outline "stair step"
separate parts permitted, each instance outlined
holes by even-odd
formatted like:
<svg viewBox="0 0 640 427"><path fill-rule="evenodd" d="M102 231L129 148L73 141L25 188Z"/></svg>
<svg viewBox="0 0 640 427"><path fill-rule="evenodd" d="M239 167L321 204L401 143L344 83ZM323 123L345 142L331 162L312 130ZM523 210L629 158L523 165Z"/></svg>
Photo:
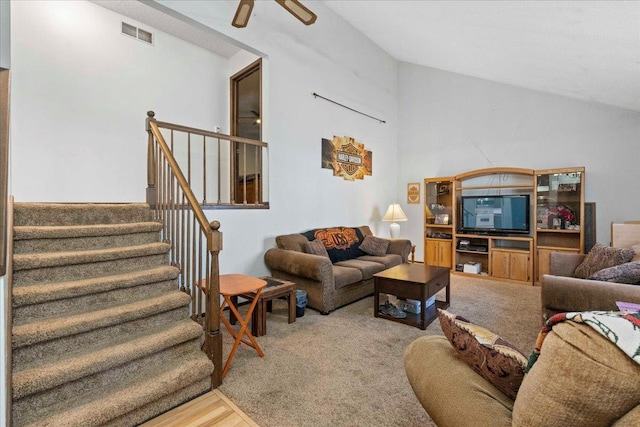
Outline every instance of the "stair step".
<svg viewBox="0 0 640 427"><path fill-rule="evenodd" d="M71 279L83 279L149 268L165 264L168 260L167 255L170 249L170 244L157 242L149 244L116 248L112 248L84 251L59 252L39 254L15 254L13 262L13 285L17 287L47 282L64 281Z"/></svg>
<svg viewBox="0 0 640 427"><path fill-rule="evenodd" d="M153 334L143 336L123 343L55 362L20 371L13 374L12 389L14 399L19 399L29 395L42 392L69 382L123 365L137 359L143 358L179 344L194 340L198 341L203 333L202 327L193 321L187 319L182 322L170 325Z"/></svg>
<svg viewBox="0 0 640 427"><path fill-rule="evenodd" d="M153 333L157 330L169 324L189 319L189 306L180 306L164 311L155 312L145 317L141 317L114 324L106 327L91 329L85 332L71 335L66 335L52 340L38 342L32 345L13 348L12 365L14 371L18 372L42 364L45 360L49 363L93 350L98 350L111 345L117 345L135 337Z"/></svg>
<svg viewBox="0 0 640 427"><path fill-rule="evenodd" d="M73 383L66 387L51 402L38 404L38 400L53 398L40 393L14 402L13 421L14 427L59 426L97 426L105 424L159 399L163 398L192 384L208 378L213 371L213 363L201 352L178 354L179 359L173 359L174 365L167 364L156 366L143 360L129 365L129 369L121 373L122 382L117 385L101 383L102 378L97 378L95 387L88 390L73 387Z"/></svg>
<svg viewBox="0 0 640 427"><path fill-rule="evenodd" d="M179 272L177 268L169 266L161 266L153 269L76 281L32 285L13 288L13 325L20 325L50 317L57 317L81 313L98 307L105 308L117 305L123 301L137 301L141 299L157 296L177 289L176 279Z"/></svg>
<svg viewBox="0 0 640 427"><path fill-rule="evenodd" d="M157 242L163 224L156 222L139 222L141 223L109 224L66 226L14 226L14 254L53 252L62 252L97 249L111 247L139 245L149 243Z"/></svg>
<svg viewBox="0 0 640 427"><path fill-rule="evenodd" d="M13 267L14 271L18 271L43 268L65 266L114 260L124 258L136 257L161 253L166 253L170 248L170 244L157 242L149 244L125 247L101 249L86 251L79 251L57 252L37 254L18 254L14 255Z"/></svg>
<svg viewBox="0 0 640 427"><path fill-rule="evenodd" d="M152 212L147 204L143 203L14 203L14 226L35 225L52 225L56 226L63 225L78 225L124 223L144 222L152 220Z"/></svg>
<svg viewBox="0 0 640 427"><path fill-rule="evenodd" d="M175 308L187 306L192 299L188 295L179 291L145 300L101 310L92 311L72 316L64 316L53 319L49 318L23 325L14 326L12 341L14 349L56 339L118 324L149 316L155 313L168 311Z"/></svg>
<svg viewBox="0 0 640 427"><path fill-rule="evenodd" d="M13 289L13 306L14 312L19 307L44 303L58 300L76 298L94 294L107 292L117 289L136 286L147 283L152 283L175 279L180 270L172 266L164 265L149 269L107 276L103 276L87 279L53 283L47 283L35 285L18 287Z"/></svg>
<svg viewBox="0 0 640 427"><path fill-rule="evenodd" d="M211 377L209 376L189 385L181 390L177 390L168 395L139 407L118 418L111 420L101 427L128 427L140 425L161 415L169 410L179 407L206 393L211 391ZM230 427L242 424L230 424L225 424ZM184 427L184 424L177 424L176 426Z"/></svg>
<svg viewBox="0 0 640 427"><path fill-rule="evenodd" d="M14 208L12 294L11 416L13 427L87 426L129 427L148 420L211 389L213 364L201 350L204 334L202 326L190 319L193 309L192 296L178 290L179 266L170 266L171 245L160 241L162 226L146 203L15 203Z"/></svg>

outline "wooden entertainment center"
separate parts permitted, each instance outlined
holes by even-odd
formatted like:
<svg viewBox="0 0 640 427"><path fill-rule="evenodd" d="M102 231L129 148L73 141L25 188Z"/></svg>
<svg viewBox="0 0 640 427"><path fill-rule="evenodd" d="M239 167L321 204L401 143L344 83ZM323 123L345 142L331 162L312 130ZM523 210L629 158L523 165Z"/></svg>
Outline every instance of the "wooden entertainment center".
<svg viewBox="0 0 640 427"><path fill-rule="evenodd" d="M471 171L451 177L425 178L424 219L424 259L426 264L450 268L453 274L475 275L479 274L514 283L531 285L540 283L543 275L548 272L550 253L561 252L584 253L584 185L585 167L570 168L539 170L515 168L490 168ZM492 200L527 198L529 202L526 210L528 225L511 226L506 212L492 206ZM461 211L463 198L488 203L484 208L485 215ZM481 224L474 227L463 227L463 219L473 218L472 224L482 215ZM511 210L509 203L504 210ZM521 209L520 216L526 211Z"/></svg>

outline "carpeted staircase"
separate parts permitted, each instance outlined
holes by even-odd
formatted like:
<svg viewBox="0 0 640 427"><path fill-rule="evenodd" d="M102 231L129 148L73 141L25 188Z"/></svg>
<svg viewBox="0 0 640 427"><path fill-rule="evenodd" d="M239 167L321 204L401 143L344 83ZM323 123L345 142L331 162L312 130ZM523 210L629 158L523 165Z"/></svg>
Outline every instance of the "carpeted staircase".
<svg viewBox="0 0 640 427"><path fill-rule="evenodd" d="M56 204L16 203L14 207L13 304L12 359L13 426L133 426L211 389L213 364L200 349L203 333L201 326L189 318L189 296L178 290L176 278L179 270L168 263L169 244L159 242L161 224L152 221L151 211L146 204Z"/></svg>

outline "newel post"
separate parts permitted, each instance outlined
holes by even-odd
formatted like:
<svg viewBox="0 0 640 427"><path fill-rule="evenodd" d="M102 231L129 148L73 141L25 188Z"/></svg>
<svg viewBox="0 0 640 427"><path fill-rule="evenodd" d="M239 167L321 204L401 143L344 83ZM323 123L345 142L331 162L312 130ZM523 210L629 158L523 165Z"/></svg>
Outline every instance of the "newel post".
<svg viewBox="0 0 640 427"><path fill-rule="evenodd" d="M154 143L154 138L150 123L155 121L154 117L155 113L152 111L148 111L146 120L145 121L145 127L148 134L147 170L147 182L148 184L146 194L147 203L152 209L156 209L157 199L156 179L157 173L157 164L155 156Z"/></svg>
<svg viewBox="0 0 640 427"><path fill-rule="evenodd" d="M207 354L214 364L215 369L212 375L212 388L217 388L222 382L222 337L220 333L220 297L219 274L219 253L222 249L222 232L219 231L220 225L220 221L213 221L209 224L211 228L208 234L208 248L211 258L210 270L206 284L207 288L206 297L206 331L208 344L207 349Z"/></svg>

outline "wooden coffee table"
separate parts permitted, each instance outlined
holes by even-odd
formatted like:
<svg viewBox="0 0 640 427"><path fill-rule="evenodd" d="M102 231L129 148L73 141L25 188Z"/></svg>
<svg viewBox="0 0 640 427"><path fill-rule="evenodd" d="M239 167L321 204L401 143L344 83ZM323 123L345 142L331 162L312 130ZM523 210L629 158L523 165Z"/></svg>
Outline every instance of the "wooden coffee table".
<svg viewBox="0 0 640 427"><path fill-rule="evenodd" d="M429 266L421 263L404 263L381 272L374 274L374 317L379 317L417 327L424 330L437 316L437 308L448 308L450 301L450 272L449 268ZM421 301L420 314L406 313L406 318L395 318L389 315L379 313L380 294L390 294L401 298ZM436 300L433 305L426 307L426 301L444 288L445 290L445 301Z"/></svg>

